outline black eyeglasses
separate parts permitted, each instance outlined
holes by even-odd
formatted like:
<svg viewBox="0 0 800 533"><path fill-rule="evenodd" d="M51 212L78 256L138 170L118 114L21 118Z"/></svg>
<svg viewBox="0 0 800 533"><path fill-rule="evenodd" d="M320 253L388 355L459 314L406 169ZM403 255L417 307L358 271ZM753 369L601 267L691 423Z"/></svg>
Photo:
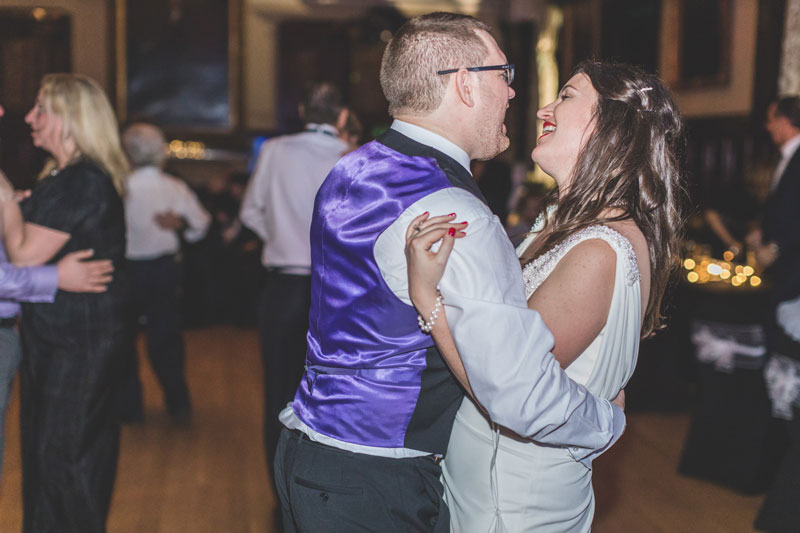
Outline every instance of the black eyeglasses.
<svg viewBox="0 0 800 533"><path fill-rule="evenodd" d="M497 70L502 70L503 72L502 77L509 87L514 80L515 68L514 64L505 64L503 65L498 65L474 67L466 67L465 70L475 72ZM437 75L444 75L458 72L461 69L455 68L457 69L449 69L437 71Z"/></svg>

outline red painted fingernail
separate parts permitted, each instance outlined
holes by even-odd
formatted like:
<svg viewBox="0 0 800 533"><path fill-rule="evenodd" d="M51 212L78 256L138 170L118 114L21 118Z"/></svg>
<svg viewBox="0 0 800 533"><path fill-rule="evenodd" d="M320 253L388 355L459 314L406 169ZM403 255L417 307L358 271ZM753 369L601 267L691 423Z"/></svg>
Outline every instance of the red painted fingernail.
<svg viewBox="0 0 800 533"><path fill-rule="evenodd" d="M451 213L447 216L452 217L456 216L456 213Z"/></svg>
<svg viewBox="0 0 800 533"><path fill-rule="evenodd" d="M466 221L460 223L463 225L467 225L469 223Z"/></svg>
<svg viewBox="0 0 800 533"><path fill-rule="evenodd" d="M448 231L449 235L452 237L454 236L456 231L455 228L450 228Z"/></svg>
<svg viewBox="0 0 800 533"><path fill-rule="evenodd" d="M425 215L429 214L429 212L427 211L422 214Z"/></svg>

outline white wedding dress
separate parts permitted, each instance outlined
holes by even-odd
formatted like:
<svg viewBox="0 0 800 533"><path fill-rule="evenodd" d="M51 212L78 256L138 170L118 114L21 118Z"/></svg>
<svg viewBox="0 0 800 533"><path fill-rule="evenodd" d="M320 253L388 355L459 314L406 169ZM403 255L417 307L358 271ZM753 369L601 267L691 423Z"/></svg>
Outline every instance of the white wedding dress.
<svg viewBox="0 0 800 533"><path fill-rule="evenodd" d="M451 514L451 530L457 532L581 532L590 530L594 511L594 496L591 481L591 469L573 459L564 448L541 445L492 425L469 398L465 398L456 417L443 467L445 498ZM641 325L641 308L640 277L633 248L625 237L606 226L596 225L580 231L526 266L523 271L528 299L571 248L586 239L602 239L616 251L616 268L613 295L606 324L588 348L566 369L568 376L598 397L613 399L633 374L637 358ZM527 245L527 240L517 249L520 253Z"/></svg>

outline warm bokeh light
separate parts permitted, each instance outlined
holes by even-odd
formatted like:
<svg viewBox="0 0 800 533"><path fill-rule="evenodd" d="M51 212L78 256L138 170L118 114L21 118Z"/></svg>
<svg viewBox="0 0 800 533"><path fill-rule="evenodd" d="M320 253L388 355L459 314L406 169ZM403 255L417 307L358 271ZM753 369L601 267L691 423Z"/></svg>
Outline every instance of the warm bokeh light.
<svg viewBox="0 0 800 533"><path fill-rule="evenodd" d="M196 141L184 141L175 139L171 141L168 146L168 151L170 156L180 159L188 159L201 160L206 158L206 149L204 143Z"/></svg>
<svg viewBox="0 0 800 533"><path fill-rule="evenodd" d="M730 251L728 250L723 253L723 258L727 261L732 261L734 258L734 254Z"/></svg>
<svg viewBox="0 0 800 533"><path fill-rule="evenodd" d="M724 260L718 259L711 256L710 249L705 245L700 245L692 242L686 244L685 251L688 256L683 259L682 266L687 271L686 280L691 283L702 284L709 283L723 285L730 287L741 287L748 289L759 287L762 283L761 278L753 275L757 272L753 257L747 257L748 264L738 264L732 261L733 258L726 254Z"/></svg>

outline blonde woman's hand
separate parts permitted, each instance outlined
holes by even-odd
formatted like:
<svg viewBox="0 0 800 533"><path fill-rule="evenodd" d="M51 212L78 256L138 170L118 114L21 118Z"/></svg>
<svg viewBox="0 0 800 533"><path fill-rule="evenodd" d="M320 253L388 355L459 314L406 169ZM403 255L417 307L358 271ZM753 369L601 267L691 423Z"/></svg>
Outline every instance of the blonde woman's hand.
<svg viewBox="0 0 800 533"><path fill-rule="evenodd" d="M447 215L431 217L427 212L413 219L407 230L405 251L409 281L409 297L421 315L428 316L435 306L437 286L442 277L450 254L453 248L455 239L466 236L465 230L467 226L467 222L453 223L456 213ZM438 241L442 241L437 251L433 251L432 248Z"/></svg>

